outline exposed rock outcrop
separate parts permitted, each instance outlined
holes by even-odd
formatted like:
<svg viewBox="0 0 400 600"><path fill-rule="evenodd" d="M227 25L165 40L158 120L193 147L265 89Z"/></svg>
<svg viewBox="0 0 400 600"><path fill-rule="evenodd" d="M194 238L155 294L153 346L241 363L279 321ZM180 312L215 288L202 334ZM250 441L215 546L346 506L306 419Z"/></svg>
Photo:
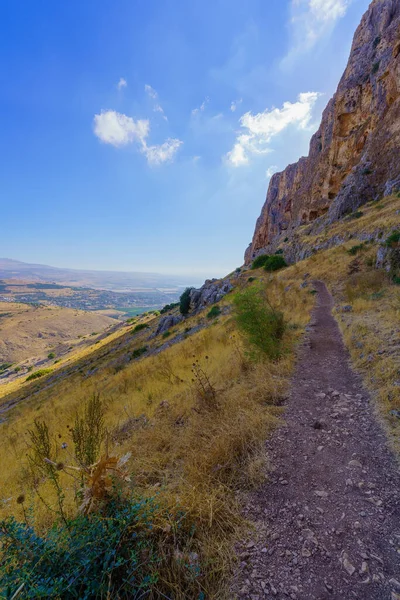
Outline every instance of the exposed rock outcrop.
<svg viewBox="0 0 400 600"><path fill-rule="evenodd" d="M356 31L348 64L335 94L326 107L319 130L311 139L309 156L298 161L272 177L264 206L257 222L253 239L244 257L247 264L262 250L267 251L272 242L291 237L297 226L322 218L326 222L331 222L356 209L363 204L377 197L400 189L400 0L373 0Z"/></svg>
<svg viewBox="0 0 400 600"><path fill-rule="evenodd" d="M192 289L190 295L190 304L191 312L198 312L208 305L213 304L221 300L224 295L231 291L233 287L230 281L226 279L218 280L212 279L214 280L206 280L203 286L199 289Z"/></svg>

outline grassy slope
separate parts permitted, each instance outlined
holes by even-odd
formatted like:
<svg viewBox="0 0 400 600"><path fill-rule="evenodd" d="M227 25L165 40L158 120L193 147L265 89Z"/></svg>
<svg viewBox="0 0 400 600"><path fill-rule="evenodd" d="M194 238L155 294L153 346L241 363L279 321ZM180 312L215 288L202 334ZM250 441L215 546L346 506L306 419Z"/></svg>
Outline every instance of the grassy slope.
<svg viewBox="0 0 400 600"><path fill-rule="evenodd" d="M5 302L0 304L0 313L5 314L0 320L0 362L20 363L26 361L30 364L46 357L49 352L65 353L70 345L80 342L78 337L87 336L94 332L100 332L111 326L115 325L115 320L105 316L90 312L58 307L34 307L22 304Z"/></svg>
<svg viewBox="0 0 400 600"><path fill-rule="evenodd" d="M226 313L215 320L206 319L206 313L190 318L175 328L168 340L157 338L148 341L149 330L121 336L72 366L27 387L30 399L19 404L8 415L9 421L1 426L0 453L7 458L7 467L0 472L0 487L3 501L0 505L0 515L21 513L15 499L21 491L29 495L31 484L26 467L25 457L28 432L35 417L46 419L60 446L63 440L70 444L69 426L73 425L73 412L94 392L98 390L107 406L107 423L112 444L120 456L128 451L133 452L129 467L133 473L135 488L146 494L160 493L165 503L172 505L180 504L196 525L198 549L205 564L209 563L208 575L204 585L212 594L229 557L229 542L240 520L233 493L239 487L246 487L264 476L264 460L263 443L270 429L275 426L282 411L280 405L285 394L294 359L293 349L307 321L313 298L306 290L299 293L300 278L288 278L293 288L283 296L281 283L269 283L269 299L283 309L292 325L285 336L286 355L279 362L251 365L246 362L229 308L233 295L229 295L220 303ZM216 402L212 407L204 404L193 381L192 366L197 359L206 372L216 391ZM131 351L146 344L155 350L157 346L169 344L162 352L134 361L125 360ZM33 496L28 500L34 504L37 525L44 528L52 517ZM55 499L44 482L42 492L51 503ZM181 336L188 327L201 328L191 335ZM247 285L248 274L237 280L240 287ZM222 598L220 586L214 597ZM68 455L60 449L60 460ZM13 398L18 399L20 391L14 393ZM176 335L181 342L173 343Z"/></svg>
<svg viewBox="0 0 400 600"><path fill-rule="evenodd" d="M355 258L346 251L358 242L355 237L378 230L386 233L398 222L399 199L391 198L378 205L367 206L361 219L344 221L334 225L331 234L350 238L340 246L316 253L308 259L270 276L258 270L250 274L267 280L270 300L282 309L290 323L285 340L288 352L279 362L250 365L243 360L241 344L229 308L233 294L226 296L221 305L226 311L217 321L209 321L204 314L190 318L175 328L168 339L155 338L149 341L149 330L121 335L52 376L14 393L14 400L29 390L29 398L9 413L9 422L1 426L0 450L5 466L0 473L0 487L3 501L0 513L22 515L15 498L22 491L29 493L30 482L25 461L27 433L35 417L46 418L59 443L70 440L67 425L72 425L74 411L95 391L99 391L107 405L107 423L112 443L118 454L133 452L129 467L133 474L135 488L145 494L159 493L164 502L171 506L179 503L195 523L198 549L208 577L202 582L210 597L224 598L220 577L226 570L232 538L240 520L234 492L255 483L265 476L264 440L282 414L281 401L285 395L295 355L293 351L306 323L313 303L312 285L302 288L301 284L314 278L326 281L339 306L336 314L356 367L360 369L378 401L377 405L393 437L398 429L398 421L390 412L400 408L399 379L399 333L400 289L373 268L378 242L367 244L359 252L359 272L349 275L350 267ZM192 365L197 359L217 391L215 406L204 406L193 381ZM40 529L51 521L51 517L33 496L30 500L36 507L36 523ZM134 361L127 360L132 351L146 345L154 352L161 346L162 352ZM236 279L239 287L248 285L248 271ZM353 312L341 312L342 304L352 304ZM43 484L42 492L52 502L51 491ZM319 242L305 235L304 241L314 245ZM189 326L196 332L184 334Z"/></svg>

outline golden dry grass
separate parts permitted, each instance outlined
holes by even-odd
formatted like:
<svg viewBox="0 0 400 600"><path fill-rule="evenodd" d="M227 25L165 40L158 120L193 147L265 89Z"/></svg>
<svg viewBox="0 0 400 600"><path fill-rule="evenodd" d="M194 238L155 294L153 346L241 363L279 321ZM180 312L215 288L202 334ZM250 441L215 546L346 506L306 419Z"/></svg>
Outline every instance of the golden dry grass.
<svg viewBox="0 0 400 600"><path fill-rule="evenodd" d="M299 291L300 278L288 275L285 285L275 277L259 273L258 278L267 280L269 300L284 312L290 324L284 339L285 353L280 361L252 364L247 361L231 314L227 314L212 322L206 319L208 326L157 354L137 361L127 362L123 369L116 368L111 359L118 355L121 338L109 344L107 356L101 357L102 350L96 350L97 359L90 357L99 370L90 377L86 377L88 364L83 371L63 376L51 387L40 381L31 388L38 391L28 401L20 403L9 415L9 421L1 425L0 453L7 458L6 467L0 473L0 516L15 514L22 519L21 508L15 500L23 492L34 508L36 525L41 529L49 525L53 517L30 492L31 482L27 467L26 455L30 429L35 418L45 419L56 439L60 458L68 455L69 450L61 450L61 442L71 443L68 425L72 426L75 412L92 393L99 392L107 408L106 419L112 445L118 454L133 453L128 467L133 475L135 489L143 494L152 495L157 493L164 506L181 507L195 525L199 552L208 575L205 584L210 598L224 598L221 579L231 558L232 540L241 522L234 491L254 485L265 477L264 441L282 413L281 402L286 393L295 355L294 348L308 320L313 298L307 291ZM196 361L203 368L216 392L214 401L205 402L193 381L192 364ZM148 331L133 336L126 334L131 349L147 343ZM67 492L66 510L74 511L72 484L64 474L64 482ZM177 333L204 320L204 314L187 320L175 329ZM56 501L50 485L43 481L41 492L50 504ZM238 281L239 286L248 285L246 273ZM220 305L230 305L231 299L228 295ZM288 282L292 284L290 291L283 291ZM149 343L156 345L161 341L157 339Z"/></svg>

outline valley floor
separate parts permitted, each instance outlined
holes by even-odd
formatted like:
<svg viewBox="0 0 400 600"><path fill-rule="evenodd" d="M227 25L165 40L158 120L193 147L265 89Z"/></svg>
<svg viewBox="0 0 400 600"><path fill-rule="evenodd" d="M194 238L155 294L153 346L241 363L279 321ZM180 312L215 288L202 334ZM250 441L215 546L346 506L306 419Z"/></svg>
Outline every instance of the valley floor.
<svg viewBox="0 0 400 600"><path fill-rule="evenodd" d="M270 476L262 488L251 494L246 503L245 516L255 523L257 535L238 546L238 569L230 597L253 600L269 599L316 600L400 600L400 474L394 458L387 446L386 438L377 421L369 395L358 376L352 371L338 326L331 313L333 300L324 284L317 281L318 301L292 382L292 390L288 403L285 424L266 442L271 465Z"/></svg>

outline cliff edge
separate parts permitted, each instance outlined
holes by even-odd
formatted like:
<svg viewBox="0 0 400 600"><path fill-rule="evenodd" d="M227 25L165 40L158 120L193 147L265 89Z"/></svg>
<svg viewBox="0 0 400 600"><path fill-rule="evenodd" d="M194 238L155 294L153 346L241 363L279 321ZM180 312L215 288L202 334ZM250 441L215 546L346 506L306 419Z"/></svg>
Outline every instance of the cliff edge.
<svg viewBox="0 0 400 600"><path fill-rule="evenodd" d="M300 225L320 220L331 222L353 211L366 202L400 188L400 0L373 0L364 16L355 34L348 63L335 94L324 111L320 127L311 139L309 155L290 165L282 173L276 173L271 179L266 201L257 222L253 239L245 254L245 262L250 263L253 258L284 238L290 239L292 232Z"/></svg>

